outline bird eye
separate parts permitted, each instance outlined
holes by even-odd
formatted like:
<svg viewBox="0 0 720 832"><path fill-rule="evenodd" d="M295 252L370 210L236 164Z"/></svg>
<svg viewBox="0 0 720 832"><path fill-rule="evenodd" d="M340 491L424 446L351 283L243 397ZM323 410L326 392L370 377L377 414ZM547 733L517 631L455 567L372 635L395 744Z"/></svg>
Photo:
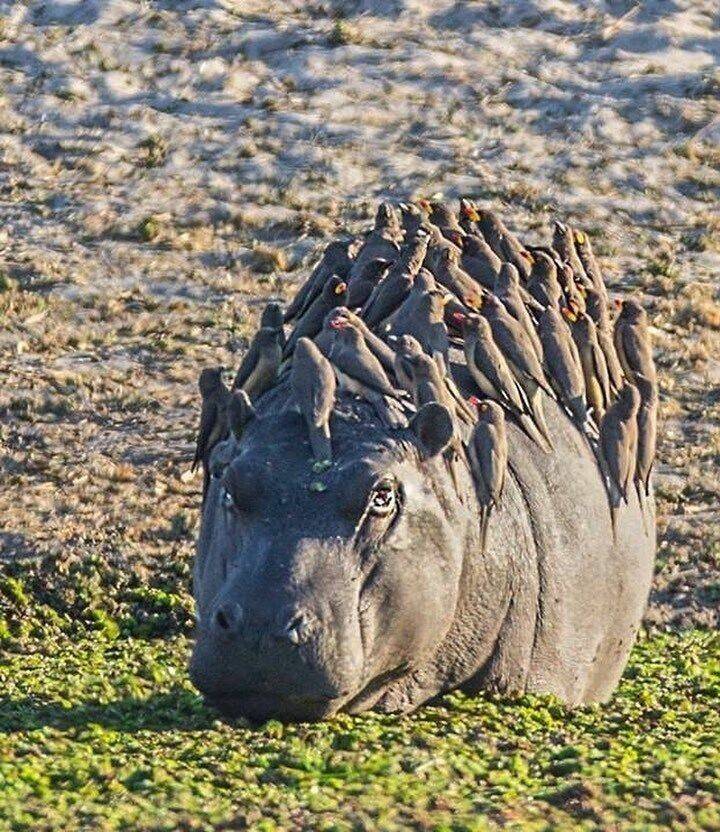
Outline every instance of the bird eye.
<svg viewBox="0 0 720 832"><path fill-rule="evenodd" d="M229 509L235 507L235 502L233 497L231 493L226 489L222 491L221 501L224 508Z"/></svg>
<svg viewBox="0 0 720 832"><path fill-rule="evenodd" d="M394 486L391 482L384 482L377 485L373 491L370 500L370 512L376 516L388 516L396 509L396 494Z"/></svg>

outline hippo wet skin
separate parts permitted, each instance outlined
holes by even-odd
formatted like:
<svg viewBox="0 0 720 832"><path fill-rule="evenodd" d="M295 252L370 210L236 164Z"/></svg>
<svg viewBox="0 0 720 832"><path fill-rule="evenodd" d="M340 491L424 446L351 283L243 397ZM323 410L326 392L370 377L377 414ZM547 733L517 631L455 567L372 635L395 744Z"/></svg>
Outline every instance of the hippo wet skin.
<svg viewBox="0 0 720 832"><path fill-rule="evenodd" d="M439 228L426 219L420 230L403 202L403 229L386 203L361 246L334 243L300 290L304 303L293 303L283 322L300 315L299 361L281 366L273 382L251 403L248 390L227 391L213 434L221 439L203 453L206 486L193 582L198 624L189 673L209 703L228 716L294 721L321 720L340 712L408 712L450 690L547 693L573 706L608 699L619 681L640 624L650 588L655 549L654 504L650 482L617 491L604 447L635 455L638 434L618 410L612 445L600 419L570 408L561 389L536 375L551 372L539 346L530 380L519 351L536 349L511 319L507 331L517 342L497 340L522 391L516 405L485 383L502 423L503 491L490 507L481 501L477 477L465 451L475 418L463 400L478 401L477 372L469 373L455 321L470 320L483 306L499 309L500 300L468 275L438 289L444 272L430 273L465 235L479 239L477 226ZM399 260L384 279L399 285L395 308L406 312L368 328L363 309L347 310L345 276L353 280L352 258L378 253ZM609 303L598 269L578 274L549 246L565 281L553 297L565 298L555 317L558 328L593 295L604 311ZM529 270L536 258L498 221L489 242ZM322 331L304 315L334 280L341 295L330 301ZM419 358L405 367L400 349L398 320L410 321ZM422 234L430 236L426 271L403 256ZM537 326L543 307L524 290L530 324ZM607 315L596 318L611 352ZM655 380L648 378L650 406L657 402ZM529 428L546 421L548 437ZM354 327L355 348L342 338Z"/></svg>
<svg viewBox="0 0 720 832"><path fill-rule="evenodd" d="M621 513L613 536L607 495L594 455L570 419L550 400L546 409L555 451L545 454L514 424L508 423L509 469L503 500L490 518L485 551L481 552L477 501L469 472L461 468L457 491L439 454L422 461L411 431L386 431L365 403L341 399L332 417L334 463L322 473L314 470L304 422L298 413L282 412L282 385L267 396L239 442L232 437L213 451L213 474L204 506L195 573L198 631L191 663L191 678L212 704L228 715L245 715L254 719L319 720L339 711L411 711L438 694L457 688L470 693L483 689L552 693L571 705L604 700L614 691L632 646L648 596L655 548L654 534L646 534L635 494Z"/></svg>

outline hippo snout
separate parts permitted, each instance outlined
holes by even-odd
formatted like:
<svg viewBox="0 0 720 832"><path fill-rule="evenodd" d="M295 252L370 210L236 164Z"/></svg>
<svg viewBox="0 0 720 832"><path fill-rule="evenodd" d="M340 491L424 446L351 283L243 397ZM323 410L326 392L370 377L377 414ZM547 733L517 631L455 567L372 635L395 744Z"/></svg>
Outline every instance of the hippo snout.
<svg viewBox="0 0 720 832"><path fill-rule="evenodd" d="M295 607L285 609L264 627L258 635L281 641L287 641L296 648L309 641L313 634L319 632L322 624L314 613L305 609ZM216 605L210 620L210 626L219 641L228 641L242 636L243 625L246 621L245 611L238 602L225 601Z"/></svg>
<svg viewBox="0 0 720 832"><path fill-rule="evenodd" d="M340 709L345 701L355 693L361 684L363 660L360 638L348 621L338 621L331 610L315 610L307 603L268 604L264 610L225 595L216 602L200 623L190 670L193 683L204 695L209 704L228 716L245 716L257 721L272 718L283 720L314 720L328 717Z"/></svg>

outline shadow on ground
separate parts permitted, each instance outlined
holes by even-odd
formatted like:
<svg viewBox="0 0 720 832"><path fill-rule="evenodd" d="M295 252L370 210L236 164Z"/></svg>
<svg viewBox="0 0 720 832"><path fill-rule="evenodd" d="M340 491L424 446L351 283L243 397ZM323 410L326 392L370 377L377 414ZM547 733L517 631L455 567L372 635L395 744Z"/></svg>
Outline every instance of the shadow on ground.
<svg viewBox="0 0 720 832"><path fill-rule="evenodd" d="M79 729L95 726L126 732L149 731L201 730L211 728L217 716L211 709L204 707L202 697L177 686L166 692L145 698L127 697L105 703L88 702L70 707L66 707L59 703L32 696L20 699L0 699L0 734L10 734L51 728L60 730Z"/></svg>

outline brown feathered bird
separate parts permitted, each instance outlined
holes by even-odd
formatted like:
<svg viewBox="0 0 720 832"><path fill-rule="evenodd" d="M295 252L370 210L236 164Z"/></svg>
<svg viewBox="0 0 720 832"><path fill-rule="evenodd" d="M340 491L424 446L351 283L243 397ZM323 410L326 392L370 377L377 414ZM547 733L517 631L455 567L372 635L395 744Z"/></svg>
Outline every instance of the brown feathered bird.
<svg viewBox="0 0 720 832"><path fill-rule="evenodd" d="M332 460L332 449L330 431L330 417L335 403L336 381L332 366L310 339L301 336L298 340L293 357L291 372L291 389L307 426L311 448L316 461Z"/></svg>
<svg viewBox="0 0 720 832"><path fill-rule="evenodd" d="M287 308L284 317L285 322L289 322L302 315L305 311L320 294L326 282L334 275L344 279L348 276L358 244L353 238L347 240L331 242L326 248L320 260L309 277L297 293Z"/></svg>
<svg viewBox="0 0 720 832"><path fill-rule="evenodd" d="M477 408L478 420L472 431L467 448L467 454L481 509L481 552L485 553L488 522L491 511L499 504L505 485L508 461L508 446L504 412L498 404L492 401L481 401L474 397L470 400Z"/></svg>
<svg viewBox="0 0 720 832"><path fill-rule="evenodd" d="M501 260L512 263L518 270L525 281L529 278L533 261L533 255L505 225L496 214L488 210L478 210L479 218L477 225L486 241Z"/></svg>
<svg viewBox="0 0 720 832"><path fill-rule="evenodd" d="M347 283L338 277L333 275L324 285L321 293L312 303L298 320L283 349L283 358L287 358L292 352L300 337L314 338L321 330L325 317L330 310L338 306L346 306L347 296Z"/></svg>
<svg viewBox="0 0 720 832"><path fill-rule="evenodd" d="M551 451L551 443L533 419L530 406L523 391L500 350L494 340L489 322L484 317L477 315L467 315L460 320L463 336L463 346L467 368L483 397L492 399L501 403L513 413L527 435L546 452Z"/></svg>
<svg viewBox="0 0 720 832"><path fill-rule="evenodd" d="M656 373L652 353L652 346L647 321L647 316L641 304L633 298L621 301L621 311L615 323L614 334L614 342L618 357L626 377L632 383L637 383L637 377L642 376L651 383L656 384Z"/></svg>
<svg viewBox="0 0 720 832"><path fill-rule="evenodd" d="M553 307L547 307L540 318L539 330L544 352L544 359L550 380L559 398L572 414L578 425L585 428L588 420L585 392L585 383L579 354L568 327L560 313Z"/></svg>
<svg viewBox="0 0 720 832"><path fill-rule="evenodd" d="M640 375L637 379L637 384L640 395L640 405L638 415L638 445L637 462L635 475L637 487L645 497L650 495L650 478L655 456L657 436L657 416L659 400L657 386Z"/></svg>
<svg viewBox="0 0 720 832"><path fill-rule="evenodd" d="M196 448L191 470L195 471L202 462L204 475L203 490L203 497L206 495L209 483L209 458L213 448L228 436L227 406L230 398L230 392L225 385L222 379L223 367L203 369L200 374L198 385L202 400L199 426L196 442Z"/></svg>
<svg viewBox="0 0 720 832"><path fill-rule="evenodd" d="M592 409L593 418L598 427L606 410L611 402L611 386L605 356L599 344L596 326L588 314L575 315L566 308L562 308L562 313L568 321L579 355L584 377L587 402Z"/></svg>
<svg viewBox="0 0 720 832"><path fill-rule="evenodd" d="M335 330L335 341L329 352L329 358L335 370L339 385L341 390L361 397L371 403L381 420L390 428L405 427L407 423L400 401L405 394L393 386L382 365L365 342L361 332L346 319L339 319L330 324Z"/></svg>
<svg viewBox="0 0 720 832"><path fill-rule="evenodd" d="M233 389L243 389L253 401L258 398L275 384L282 359L282 351L280 331L269 327L261 327L253 339L239 367L233 383Z"/></svg>
<svg viewBox="0 0 720 832"><path fill-rule="evenodd" d="M636 466L638 434L637 417L640 404L640 395L636 386L625 384L617 398L608 409L601 423L600 436L600 446L607 465L612 482L624 502L628 502L628 490L633 480Z"/></svg>

